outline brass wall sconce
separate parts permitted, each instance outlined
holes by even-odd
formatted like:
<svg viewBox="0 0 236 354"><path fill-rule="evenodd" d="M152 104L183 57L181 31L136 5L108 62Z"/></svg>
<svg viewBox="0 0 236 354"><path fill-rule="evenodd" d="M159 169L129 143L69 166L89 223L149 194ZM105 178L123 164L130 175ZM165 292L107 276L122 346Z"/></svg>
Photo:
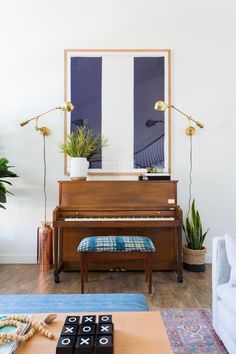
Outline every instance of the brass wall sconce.
<svg viewBox="0 0 236 354"><path fill-rule="evenodd" d="M189 121L189 125L185 130L186 135L191 136L195 133L196 128L190 125L191 121L195 123L199 128L204 128L204 124L201 122L197 121L190 116L185 113L173 105L169 105L163 101L156 101L154 107L155 110L160 111L164 111L168 108L172 108L174 109L186 117Z"/></svg>
<svg viewBox="0 0 236 354"><path fill-rule="evenodd" d="M74 105L70 102L64 102L62 105L58 106L47 111L34 117L20 122L20 124L22 127L28 124L30 121L35 120L35 130L39 132L44 136L48 136L50 134L50 130L49 128L45 126L41 127L38 126L38 121L39 117L43 116L52 111L59 109L65 112L70 112L74 109Z"/></svg>

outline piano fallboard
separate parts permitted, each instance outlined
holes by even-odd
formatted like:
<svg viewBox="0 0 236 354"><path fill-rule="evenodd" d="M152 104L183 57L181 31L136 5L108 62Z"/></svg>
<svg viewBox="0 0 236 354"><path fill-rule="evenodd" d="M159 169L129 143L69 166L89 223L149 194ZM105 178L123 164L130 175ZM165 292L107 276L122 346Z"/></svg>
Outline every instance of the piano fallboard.
<svg viewBox="0 0 236 354"><path fill-rule="evenodd" d="M81 222L75 221L66 221L62 220L58 220L56 224L54 224L58 227L71 228L103 228L108 227L119 228L127 228L140 227L145 228L166 227L179 227L183 224L178 220L170 221L139 221L141 222L135 221L137 222L129 221L111 221L113 222L105 221L98 222L94 221L86 221Z"/></svg>

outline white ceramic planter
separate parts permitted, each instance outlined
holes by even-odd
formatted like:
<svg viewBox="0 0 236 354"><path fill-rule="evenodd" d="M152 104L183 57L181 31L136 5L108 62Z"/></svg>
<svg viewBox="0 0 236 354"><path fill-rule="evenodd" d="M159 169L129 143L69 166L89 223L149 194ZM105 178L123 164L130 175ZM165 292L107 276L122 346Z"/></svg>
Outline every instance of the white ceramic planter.
<svg viewBox="0 0 236 354"><path fill-rule="evenodd" d="M87 158L79 157L71 157L70 160L70 176L72 180L86 180L88 172L89 163L87 160Z"/></svg>

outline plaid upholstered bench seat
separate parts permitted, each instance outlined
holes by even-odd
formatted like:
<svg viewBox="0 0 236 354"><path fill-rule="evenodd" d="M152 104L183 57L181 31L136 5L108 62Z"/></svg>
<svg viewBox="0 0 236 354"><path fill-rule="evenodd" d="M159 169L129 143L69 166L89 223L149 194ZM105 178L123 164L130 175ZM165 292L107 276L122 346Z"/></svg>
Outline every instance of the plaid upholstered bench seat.
<svg viewBox="0 0 236 354"><path fill-rule="evenodd" d="M112 255L121 257L122 254L129 254L129 257L137 258L141 258L145 260L145 272L146 280L148 283L148 289L150 294L152 291L152 254L155 250L153 243L150 238L142 236L91 236L83 239L78 246L77 250L80 254L81 287L81 293L84 293L84 285L85 281L88 281L88 263L95 255L96 259L98 255L104 258L106 253L112 253Z"/></svg>

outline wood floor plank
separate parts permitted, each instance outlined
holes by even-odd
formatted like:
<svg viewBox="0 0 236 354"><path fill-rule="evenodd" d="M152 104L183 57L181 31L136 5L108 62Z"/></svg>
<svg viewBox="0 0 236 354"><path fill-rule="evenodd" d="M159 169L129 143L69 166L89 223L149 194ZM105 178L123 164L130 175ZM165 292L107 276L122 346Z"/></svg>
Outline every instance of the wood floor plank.
<svg viewBox="0 0 236 354"><path fill-rule="evenodd" d="M85 293L141 293L145 294L148 304L150 310L160 307L165 308L173 307L200 308L211 308L211 265L206 265L206 271L199 273L184 271L183 273L184 279L183 283L177 283L175 272L153 272L153 290L152 294L147 294L147 284L144 280L144 272L89 272L89 281L85 287ZM80 293L80 272L61 272L61 282L57 284L54 283L52 271L44 272L40 272L37 265L12 265L0 264L0 294L47 294L66 293L73 294Z"/></svg>

